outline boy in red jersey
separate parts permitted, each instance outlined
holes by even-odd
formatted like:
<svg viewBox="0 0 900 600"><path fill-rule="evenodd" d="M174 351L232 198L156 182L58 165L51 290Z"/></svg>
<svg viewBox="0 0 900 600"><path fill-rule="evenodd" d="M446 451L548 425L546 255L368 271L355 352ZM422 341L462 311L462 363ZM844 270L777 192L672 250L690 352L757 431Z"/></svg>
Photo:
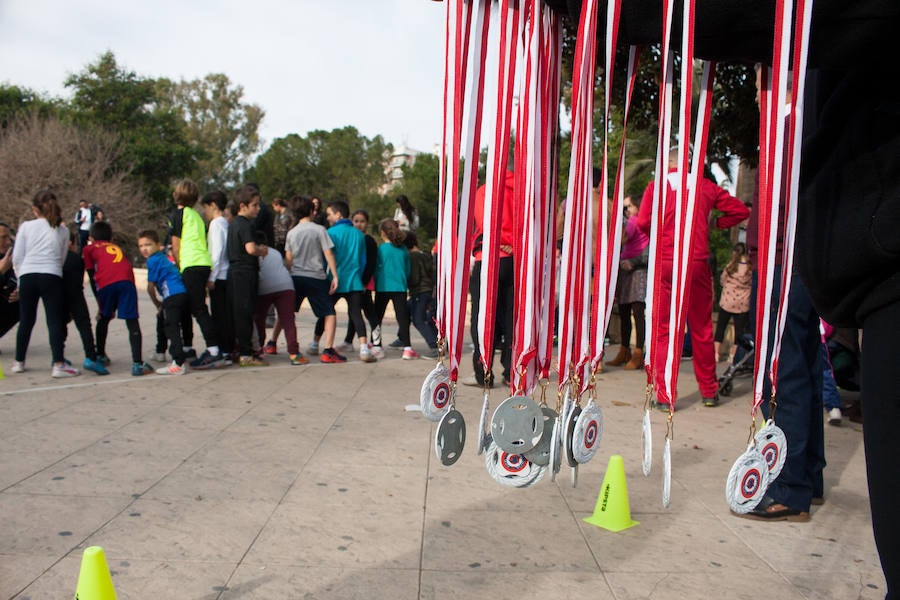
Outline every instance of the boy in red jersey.
<svg viewBox="0 0 900 600"><path fill-rule="evenodd" d="M138 302L133 270L129 261L120 247L111 242L112 229L108 222L98 221L91 226L90 233L91 243L82 250L85 267L97 289L97 299L100 310L100 316L96 328L96 344L98 359L105 365L110 364L105 349L109 323L115 314L126 321L132 354L132 376L141 376L151 373L155 370L142 360L142 336L138 320Z"/></svg>

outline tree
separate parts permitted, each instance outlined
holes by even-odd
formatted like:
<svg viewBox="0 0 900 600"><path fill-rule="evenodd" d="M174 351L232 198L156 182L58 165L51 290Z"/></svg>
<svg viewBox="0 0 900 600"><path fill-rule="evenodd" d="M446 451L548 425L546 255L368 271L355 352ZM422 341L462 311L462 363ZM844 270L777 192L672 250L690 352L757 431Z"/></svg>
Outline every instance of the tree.
<svg viewBox="0 0 900 600"><path fill-rule="evenodd" d="M45 118L58 113L58 102L47 99L32 90L13 85L0 85L0 129L6 129L12 120L19 117L25 117L35 112L41 117Z"/></svg>
<svg viewBox="0 0 900 600"><path fill-rule="evenodd" d="M0 132L0 164L5 165L0 171L0 220L15 224L31 216L32 197L40 189L51 189L56 193L63 211L64 220L70 223L81 199L87 199L103 207L106 218L113 222L117 232L132 241L139 227L145 227L154 215L152 209L146 205L140 192L133 184L128 171L118 170L115 166L119 161L120 147L114 135L99 130L83 131L70 122L61 121L58 117L43 118L36 114L12 120L7 128Z"/></svg>
<svg viewBox="0 0 900 600"><path fill-rule="evenodd" d="M232 85L228 77L220 73L212 73L201 79L175 82L163 78L157 82L162 108L176 112L186 125L184 135L198 157L190 176L203 187L223 189L233 187L239 182L243 173L250 165L250 160L259 151L261 142L258 131L265 112L257 105L243 102L243 86Z"/></svg>
<svg viewBox="0 0 900 600"><path fill-rule="evenodd" d="M364 137L352 125L328 132L320 130L310 131L305 138L295 133L276 139L266 151L258 157L255 166L247 172L245 179L255 182L259 185L264 198L282 197L286 198L296 194L316 195L326 201L341 198L351 203L378 190L387 180L385 167L393 147L379 135L371 139Z"/></svg>
<svg viewBox="0 0 900 600"><path fill-rule="evenodd" d="M172 181L191 172L196 160L202 155L186 140L184 120L175 112L163 106L154 81L140 76L119 66L112 52L107 51L93 64L87 66L84 71L66 78L65 86L74 89L70 115L75 123L84 127L97 127L118 135L122 143L122 151L114 166L120 170L128 170L141 181L150 197L160 206L166 202Z"/></svg>

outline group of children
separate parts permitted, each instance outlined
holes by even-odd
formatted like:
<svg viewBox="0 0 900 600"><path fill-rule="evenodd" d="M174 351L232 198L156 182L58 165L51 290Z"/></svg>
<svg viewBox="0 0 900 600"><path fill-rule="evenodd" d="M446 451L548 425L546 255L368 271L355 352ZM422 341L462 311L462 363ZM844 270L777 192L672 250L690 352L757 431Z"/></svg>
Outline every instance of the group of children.
<svg viewBox="0 0 900 600"><path fill-rule="evenodd" d="M393 304L399 325L398 340L390 346L403 348L403 359L419 358L409 339L410 318L427 342L430 355L437 356L437 333L431 312L434 269L431 256L418 250L415 233L402 231L392 218L379 222L380 246L368 234L368 213L358 210L350 221L348 205L342 201L331 202L325 212L329 228L318 222L319 205L307 196L297 196L279 206L297 218L285 235L281 253L253 223L260 209L260 191L252 183L238 188L230 204L222 191L206 194L200 202L206 221L192 208L199 200L199 189L190 179L177 182L173 196L177 208L170 219L171 257L155 229L140 230L135 243L147 267L147 292L157 311L157 343L152 359L165 363L167 350L172 363L156 369L143 360L134 270L123 249L113 242L113 230L107 221L96 221L90 226L88 242L82 247L77 233L70 233L61 273L63 295L43 293L44 275L31 277L21 251L16 267L24 269L27 313L35 312L39 298L44 298L54 356L53 377L72 377L81 372L62 356L67 321L74 320L84 346L84 369L106 376L110 362L106 352L109 323L115 315L126 322L134 377L154 373L179 376L191 369L213 368L238 363L242 366L266 366L265 354L276 354L278 334L284 330L290 364L308 364L298 345L295 315L306 298L319 321L310 352L319 354L323 363L341 363L356 334L362 362L373 362L385 354L381 346L381 324L389 302ZM49 221L37 207L34 213L50 227L41 228L41 249L29 248L30 263L44 252L51 263L56 260L55 240L65 233L54 196ZM27 317L20 326L13 372L25 371L25 353L35 319ZM335 348L335 302L345 299L350 318L347 340ZM94 333L82 287L86 270L100 310ZM193 336L192 320L197 320L207 348L199 357L192 347ZM266 345L266 317L273 306L278 315L271 339ZM22 226L23 242L28 243L30 226ZM47 269L55 286L56 266Z"/></svg>

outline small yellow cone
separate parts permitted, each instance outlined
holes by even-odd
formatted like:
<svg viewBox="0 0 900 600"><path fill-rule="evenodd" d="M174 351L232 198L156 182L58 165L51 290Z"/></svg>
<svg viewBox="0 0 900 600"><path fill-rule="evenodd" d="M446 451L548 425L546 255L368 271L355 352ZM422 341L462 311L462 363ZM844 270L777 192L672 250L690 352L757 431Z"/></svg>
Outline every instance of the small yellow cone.
<svg viewBox="0 0 900 600"><path fill-rule="evenodd" d="M0 365L0 380L4 379L4 374L2 369L2 365Z"/></svg>
<svg viewBox="0 0 900 600"><path fill-rule="evenodd" d="M618 532L638 524L638 522L631 519L623 459L621 455L612 455L609 460L608 466L595 507L593 515L582 520L586 522L613 532Z"/></svg>
<svg viewBox="0 0 900 600"><path fill-rule="evenodd" d="M83 556L75 595L74 600L116 600L116 595L103 550L100 546L93 546L85 549Z"/></svg>

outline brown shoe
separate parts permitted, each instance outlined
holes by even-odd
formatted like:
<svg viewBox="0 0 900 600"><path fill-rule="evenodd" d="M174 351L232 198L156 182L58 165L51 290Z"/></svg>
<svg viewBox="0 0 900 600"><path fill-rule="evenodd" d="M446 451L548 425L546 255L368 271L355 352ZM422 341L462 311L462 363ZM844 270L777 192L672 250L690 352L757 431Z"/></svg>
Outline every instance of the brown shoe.
<svg viewBox="0 0 900 600"><path fill-rule="evenodd" d="M612 366L620 366L628 362L631 358L631 352L629 346L621 345L617 354L612 360L606 362L607 365Z"/></svg>
<svg viewBox="0 0 900 600"><path fill-rule="evenodd" d="M636 348L631 355L630 359L623 367L624 370L635 370L642 369L644 365L644 354L642 349Z"/></svg>

